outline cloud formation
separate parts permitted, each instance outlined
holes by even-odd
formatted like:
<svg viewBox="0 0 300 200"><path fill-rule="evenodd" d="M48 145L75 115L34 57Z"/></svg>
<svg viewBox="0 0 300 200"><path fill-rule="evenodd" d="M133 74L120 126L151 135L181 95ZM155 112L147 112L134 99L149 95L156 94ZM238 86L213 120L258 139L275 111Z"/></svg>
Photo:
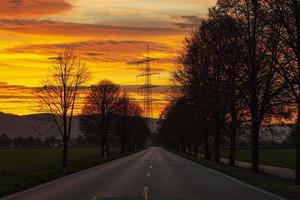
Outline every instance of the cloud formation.
<svg viewBox="0 0 300 200"><path fill-rule="evenodd" d="M77 52L79 52L83 60L93 62L108 62L112 63L117 62L122 62L126 63L141 58L141 52L144 52L146 48L144 47L149 46L157 52L175 52L172 48L167 45L154 42L143 41L127 40L91 40L89 41L68 43L50 44L24 45L16 47L2 50L5 53L39 54L50 55L54 55L62 51L67 47L75 48Z"/></svg>
<svg viewBox="0 0 300 200"><path fill-rule="evenodd" d="M18 19L12 20L6 19L2 19L0 22L0 30L4 30L13 32L17 33L30 34L49 35L53 36L54 35L74 37L95 37L118 38L122 38L126 37L129 38L142 39L148 38L178 35L183 35L187 32L183 30L168 29L166 28L148 28L126 27L115 26L92 24L68 23L45 20L30 20Z"/></svg>
<svg viewBox="0 0 300 200"><path fill-rule="evenodd" d="M0 0L0 80L5 82L0 82L0 110L21 114L32 113L32 109L35 105L32 97L34 87L38 87L42 78L47 76L50 65L48 58L62 51L67 45L76 48L82 58L86 63L92 75L89 85L107 77L118 84L129 85L136 85L144 82L135 78L143 70L143 66L129 65L130 62L143 59L146 55L146 47L151 46L150 56L160 59L160 64L151 66L153 70L161 73L161 77L153 80L154 84L163 85L169 85L169 72L174 69L177 54L181 49L184 38L192 27L199 23L207 13L207 8L214 5L216 0L155 0L149 1L135 0L5 0ZM164 91L158 91L154 99L164 99ZM128 88L137 99L142 99L141 94L137 94L133 88ZM160 102L157 108L156 117L165 104Z"/></svg>
<svg viewBox="0 0 300 200"><path fill-rule="evenodd" d="M10 19L13 18L32 18L36 17L47 16L62 13L71 10L73 6L69 3L64 0L1 0L0 7L0 18Z"/></svg>

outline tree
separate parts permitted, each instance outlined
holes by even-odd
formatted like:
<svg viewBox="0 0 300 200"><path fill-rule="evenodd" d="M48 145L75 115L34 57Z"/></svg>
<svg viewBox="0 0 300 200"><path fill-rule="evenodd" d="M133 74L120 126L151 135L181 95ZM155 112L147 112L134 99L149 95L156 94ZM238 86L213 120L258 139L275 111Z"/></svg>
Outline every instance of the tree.
<svg viewBox="0 0 300 200"><path fill-rule="evenodd" d="M240 73L243 67L243 58L245 47L244 49L243 31L239 21L238 21L225 13L220 13L214 8L210 8L210 14L211 22L213 26L210 31L212 32L210 37L214 40L214 46L218 47L212 52L216 57L214 58L217 60L223 60L215 65L223 65L223 70L222 68L224 86L220 89L223 89L224 101L227 105L223 105L224 109L223 111L225 115L225 124L223 128L225 131L229 133L230 139L230 149L229 162L230 166L234 166L235 160L237 131L242 122L243 117L245 112L245 105L242 96L242 87L240 87L241 80ZM219 33L218 38L213 36ZM212 99L216 99L215 97Z"/></svg>
<svg viewBox="0 0 300 200"><path fill-rule="evenodd" d="M263 13L262 6L264 1L258 0L237 0L233 1L225 0L218 0L218 9L231 15L240 21L244 32L245 47L246 51L244 58L245 61L243 69L241 72L242 80L241 84L243 88L243 95L248 108L251 128L252 142L252 171L257 172L259 171L259 132L262 122L271 114L275 114L276 109L281 110L283 105L282 101L286 91L286 83L279 75L275 69L276 62L275 64L269 51L269 37L265 34L266 24L260 19L259 15Z"/></svg>
<svg viewBox="0 0 300 200"><path fill-rule="evenodd" d="M56 57L50 59L52 66L50 73L46 79L42 82L43 86L38 89L37 92L38 99L42 110L50 114L57 127L60 134L63 145L63 152L62 163L63 167L67 166L68 145L71 134L71 130L73 117L79 91L80 87L87 80L89 75L86 66L82 63L80 58L76 54L74 50L70 48L66 48L63 53L59 53Z"/></svg>
<svg viewBox="0 0 300 200"><path fill-rule="evenodd" d="M4 133L0 135L0 146L10 146L12 143L12 139L8 136L6 136L8 135Z"/></svg>
<svg viewBox="0 0 300 200"><path fill-rule="evenodd" d="M160 118L160 124L159 133L162 140L163 144L178 151L185 153L192 154L192 141L197 141L194 146L194 149L197 153L198 147L199 142L203 138L199 134L199 127L197 119L198 114L194 108L189 102L186 98L182 97L177 99L173 99L167 107L162 114Z"/></svg>
<svg viewBox="0 0 300 200"><path fill-rule="evenodd" d="M210 124L214 132L214 153L215 161L220 161L220 147L221 135L224 131L225 127L225 119L230 109L231 113L229 118L232 122L231 131L233 137L232 142L235 138L237 129L238 117L240 106L240 101L239 77L238 77L241 66L241 57L243 50L242 35L242 31L238 23L235 19L225 14L218 14L217 10L211 9L209 19L202 22L198 29L193 31L190 37L186 39L184 52L179 59L179 66L173 77L180 87L183 95L188 97L189 101L196 107L199 112L199 118L203 123L203 127ZM208 137L204 137L207 144ZM236 145L232 143L233 148Z"/></svg>
<svg viewBox="0 0 300 200"><path fill-rule="evenodd" d="M296 169L295 167L296 176L295 180L296 184L300 185L300 0L266 0L264 5L265 7L265 12L261 19L265 21L269 27L276 34L272 36L279 40L280 56L276 57L276 60L278 64L278 70L282 76L288 84L295 103L296 103L297 107L296 135Z"/></svg>
<svg viewBox="0 0 300 200"><path fill-rule="evenodd" d="M172 75L172 79L174 87L173 89L175 94L177 94L174 100L175 103L177 99L186 98L198 113L197 118L201 127L202 127L201 132L197 132L198 137L199 136L203 135L203 141L205 148L204 154L206 159L210 159L209 146L208 147L209 142L208 141L210 133L209 131L211 127L212 121L210 117L210 112L207 108L207 104L208 90L209 83L207 78L208 74L208 61L205 56L205 49L202 43L201 29L201 25L188 36L185 40L183 52L179 55L178 60L178 64L176 69ZM168 114L168 110L172 108L172 101L164 112Z"/></svg>
<svg viewBox="0 0 300 200"><path fill-rule="evenodd" d="M133 140L132 134L132 129L137 126L138 126L139 123L135 124L132 124L133 121L138 121L133 119L136 118L142 118L142 111L139 105L136 103L124 92L122 96L119 99L116 106L116 111L117 109L116 115L118 127L118 134L120 138L121 146L121 153L125 153L128 148L129 143L132 142L129 140ZM138 133L141 134L146 131L144 129L143 132Z"/></svg>
<svg viewBox="0 0 300 200"><path fill-rule="evenodd" d="M108 143L108 134L112 124L113 117L117 111L117 105L120 93L120 89L119 86L108 80L102 80L97 84L91 86L89 94L87 95L85 104L82 109L82 116L80 120L81 122L81 130L87 135L91 134L93 138L95 136L101 145L101 151L103 158L110 157L110 151Z"/></svg>

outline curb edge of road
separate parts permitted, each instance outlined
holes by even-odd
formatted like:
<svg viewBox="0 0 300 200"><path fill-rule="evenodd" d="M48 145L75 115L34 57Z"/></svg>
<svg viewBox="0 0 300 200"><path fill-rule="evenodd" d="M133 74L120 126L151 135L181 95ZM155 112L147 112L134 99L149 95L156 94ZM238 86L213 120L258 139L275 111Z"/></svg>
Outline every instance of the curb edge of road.
<svg viewBox="0 0 300 200"><path fill-rule="evenodd" d="M41 184L25 190L0 198L0 200L8 200L12 198L16 197L23 194L37 190L43 187L63 181L69 178L70 178L87 173L96 169L98 169L114 163L129 156L134 155L140 153L149 149L150 148L147 148L140 151L135 152L128 155L117 158L99 165L82 170L65 176L58 178L48 182L44 183Z"/></svg>
<svg viewBox="0 0 300 200"><path fill-rule="evenodd" d="M166 149L162 148L163 149L188 161L194 164L199 167L203 168L207 170L223 176L240 184L247 187L255 190L266 194L271 196L279 200L288 200L284 198L272 193L265 190L249 184L242 181L238 179L231 176L225 174L221 172L216 170L202 165L189 159L175 153Z"/></svg>

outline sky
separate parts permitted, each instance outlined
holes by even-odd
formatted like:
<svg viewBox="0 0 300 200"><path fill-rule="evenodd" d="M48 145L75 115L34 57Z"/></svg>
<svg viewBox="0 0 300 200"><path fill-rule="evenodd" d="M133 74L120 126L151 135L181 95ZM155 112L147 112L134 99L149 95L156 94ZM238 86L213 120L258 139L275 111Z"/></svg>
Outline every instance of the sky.
<svg viewBox="0 0 300 200"><path fill-rule="evenodd" d="M0 0L0 111L21 115L30 114L38 112L32 89L40 86L41 80L46 77L51 66L48 59L63 51L65 47L74 47L91 72L91 77L86 86L96 83L103 79L109 79L127 89L137 99L143 98L133 86L142 84L144 80L136 79L136 75L142 72L142 68L132 64L133 61L140 60L146 56L146 47L150 45L150 56L161 59L159 65L152 66L154 70L160 73L160 77L153 77L153 83L159 86L154 92L154 117L157 117L167 102L167 87L170 83L170 73L175 67L177 54L181 51L183 41L191 29L197 25L201 19L207 16L208 8L215 5L216 0L78 0Z"/></svg>

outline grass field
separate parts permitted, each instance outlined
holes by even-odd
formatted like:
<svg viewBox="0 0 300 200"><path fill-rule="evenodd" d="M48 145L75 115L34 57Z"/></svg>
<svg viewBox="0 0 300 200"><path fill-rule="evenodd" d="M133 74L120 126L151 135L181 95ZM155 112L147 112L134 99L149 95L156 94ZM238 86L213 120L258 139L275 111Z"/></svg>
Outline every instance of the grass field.
<svg viewBox="0 0 300 200"><path fill-rule="evenodd" d="M295 168L295 161L296 153L295 149L261 149L260 152L260 158L261 164L269 165L278 166L282 167ZM238 149L237 152L236 159L242 161L246 161L251 162L251 150L249 149ZM224 158L229 158L229 150L225 149L224 149L222 150L221 151L221 156Z"/></svg>
<svg viewBox="0 0 300 200"><path fill-rule="evenodd" d="M286 198L292 200L299 200L300 194L300 186L294 185L294 181L291 179L287 179L271 175L260 173L255 173L251 172L251 169L232 167L221 163L217 163L213 161L208 161L203 159L197 160L195 157L180 153L176 153L179 155L198 163L203 166L216 170L249 184L262 189Z"/></svg>
<svg viewBox="0 0 300 200"><path fill-rule="evenodd" d="M85 147L70 147L69 152L69 164L67 168L62 169L61 164L61 158L62 148L0 148L0 196L2 196L31 187L56 178L100 164L104 162L100 157L100 148L95 146L87 146ZM120 156L118 147L114 147L111 149L112 153L111 160Z"/></svg>

